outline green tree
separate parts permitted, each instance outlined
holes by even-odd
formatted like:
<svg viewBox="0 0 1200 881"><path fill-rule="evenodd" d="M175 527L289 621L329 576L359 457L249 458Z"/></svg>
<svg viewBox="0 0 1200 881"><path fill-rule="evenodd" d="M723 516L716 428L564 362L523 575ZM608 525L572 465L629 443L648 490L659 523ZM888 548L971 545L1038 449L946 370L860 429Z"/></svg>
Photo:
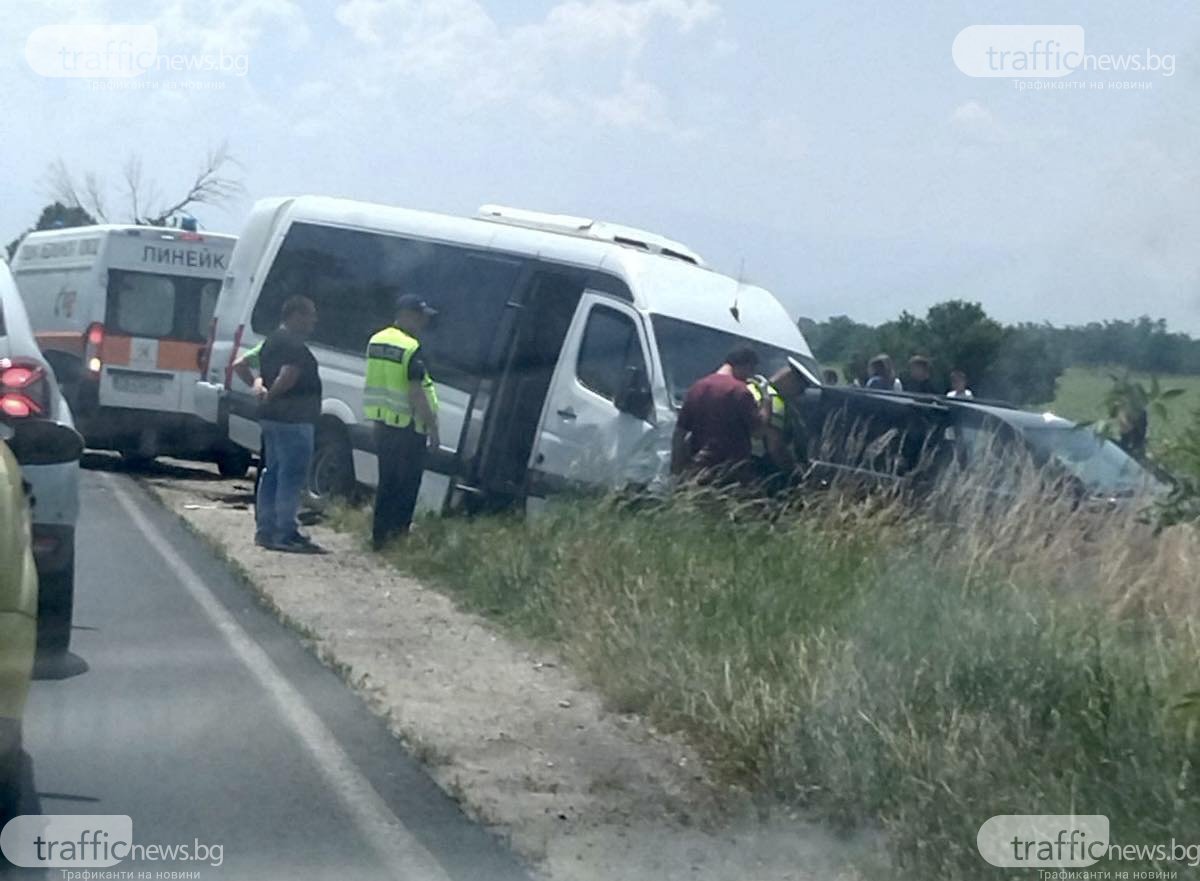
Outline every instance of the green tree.
<svg viewBox="0 0 1200 881"><path fill-rule="evenodd" d="M909 357L925 350L927 343L927 333L924 321L911 313L903 311L898 318L880 325L877 331L875 342L876 351L888 354L892 357L898 373L902 375Z"/></svg>
<svg viewBox="0 0 1200 881"><path fill-rule="evenodd" d="M34 226L26 230L19 235L6 246L8 258L11 261L24 237L31 232L51 229L75 227L92 225L96 223L95 218L79 205L65 205L61 202L56 201L44 207Z"/></svg>
<svg viewBox="0 0 1200 881"><path fill-rule="evenodd" d="M924 337L925 354L932 359L935 381L948 388L950 371L957 368L963 370L971 381L980 385L990 378L996 360L1005 340L1005 329L997 322L988 316L979 303L960 300L951 300L930 307L925 318Z"/></svg>
<svg viewBox="0 0 1200 881"><path fill-rule="evenodd" d="M1055 398L1058 379L1065 368L1064 358L1053 329L1045 325L1022 324L1005 328L999 347L991 364L979 378L977 389L982 395L1008 400L1020 404L1047 403Z"/></svg>
<svg viewBox="0 0 1200 881"><path fill-rule="evenodd" d="M822 362L830 363L845 362L855 353L872 347L876 332L871 326L855 321L844 315L832 316L827 322L816 322L810 319L802 318L798 321L798 325L808 341L815 357Z"/></svg>

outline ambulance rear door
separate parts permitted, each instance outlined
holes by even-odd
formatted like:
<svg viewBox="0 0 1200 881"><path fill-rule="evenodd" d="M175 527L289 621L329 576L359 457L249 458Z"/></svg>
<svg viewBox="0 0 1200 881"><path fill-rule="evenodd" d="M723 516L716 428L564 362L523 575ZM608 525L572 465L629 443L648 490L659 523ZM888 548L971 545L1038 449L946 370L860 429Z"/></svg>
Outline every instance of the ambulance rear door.
<svg viewBox="0 0 1200 881"><path fill-rule="evenodd" d="M114 235L110 243L106 282L107 299L103 333L99 403L103 406L190 413L203 350L233 241L233 237L146 229Z"/></svg>

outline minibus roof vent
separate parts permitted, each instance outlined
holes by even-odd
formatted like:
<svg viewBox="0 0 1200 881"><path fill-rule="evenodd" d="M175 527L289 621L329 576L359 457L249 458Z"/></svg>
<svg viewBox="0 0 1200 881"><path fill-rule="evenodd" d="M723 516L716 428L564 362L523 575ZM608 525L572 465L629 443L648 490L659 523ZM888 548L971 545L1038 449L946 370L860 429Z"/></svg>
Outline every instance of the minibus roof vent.
<svg viewBox="0 0 1200 881"><path fill-rule="evenodd" d="M706 266L700 255L683 244L654 233L631 227L576 216L539 212L490 204L486 204L479 209L477 217L482 220L603 241L608 241L645 252L657 254L680 260L699 266Z"/></svg>

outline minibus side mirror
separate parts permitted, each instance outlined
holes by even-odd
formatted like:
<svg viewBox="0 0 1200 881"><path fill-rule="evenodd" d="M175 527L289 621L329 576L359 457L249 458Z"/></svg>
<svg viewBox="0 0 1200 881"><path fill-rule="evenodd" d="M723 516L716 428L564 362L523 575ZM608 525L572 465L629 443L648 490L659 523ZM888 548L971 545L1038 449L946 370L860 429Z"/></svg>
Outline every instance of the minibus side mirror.
<svg viewBox="0 0 1200 881"><path fill-rule="evenodd" d="M636 366L629 366L626 371L624 386L616 398L614 403L618 411L644 421L649 421L654 411L653 396L643 370Z"/></svg>

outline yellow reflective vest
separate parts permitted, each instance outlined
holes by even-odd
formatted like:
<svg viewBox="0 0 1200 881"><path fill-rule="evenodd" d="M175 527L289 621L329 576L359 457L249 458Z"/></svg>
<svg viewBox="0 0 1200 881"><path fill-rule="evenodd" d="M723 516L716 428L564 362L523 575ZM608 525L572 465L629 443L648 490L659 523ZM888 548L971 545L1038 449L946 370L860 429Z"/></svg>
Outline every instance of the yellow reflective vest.
<svg viewBox="0 0 1200 881"><path fill-rule="evenodd" d="M786 404L783 398L770 382L762 383L754 379L747 381L747 386L757 406L761 407L764 390L761 386L765 386L766 393L770 399L770 412L767 426L786 433L787 422L786 409ZM765 439L761 434L752 439L752 457L757 458L764 458L767 454Z"/></svg>
<svg viewBox="0 0 1200 881"><path fill-rule="evenodd" d="M419 348L419 341L395 326L382 329L370 338L367 350L367 361L363 405L366 419L401 428L411 425L420 433L427 433L428 429L415 415L412 407L409 375L409 367ZM434 414L438 413L438 401L432 378L427 370L420 384Z"/></svg>

